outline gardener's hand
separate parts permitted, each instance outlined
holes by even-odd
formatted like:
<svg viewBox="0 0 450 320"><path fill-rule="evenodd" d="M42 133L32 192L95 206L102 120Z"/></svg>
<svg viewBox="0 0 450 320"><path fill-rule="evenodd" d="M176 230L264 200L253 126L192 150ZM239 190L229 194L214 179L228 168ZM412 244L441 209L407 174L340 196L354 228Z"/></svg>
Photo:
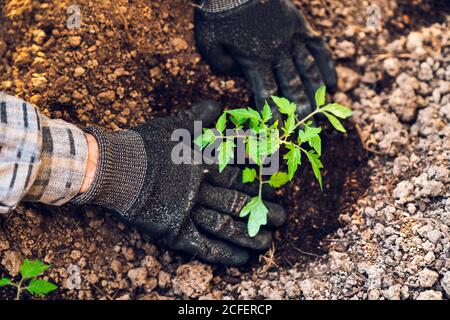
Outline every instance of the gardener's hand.
<svg viewBox="0 0 450 320"><path fill-rule="evenodd" d="M105 133L98 129L87 129L98 140L100 157L95 180L87 192L80 195L72 201L76 204L96 204L111 209L126 222L139 227L155 238L162 238L170 248L183 251L208 262L232 265L241 265L247 262L249 256L248 249L265 250L271 245L271 233L266 229L262 229L256 237L250 238L247 233L246 223L238 218L239 212L249 199L249 194L257 193L257 185L243 185L239 168L229 167L220 175L216 169L209 170L205 165L195 164L175 164L177 153L172 154L173 148L178 142L171 142L171 136L174 129L185 128L192 132L194 120L201 120L206 128L219 115L221 108L213 102L204 102L187 111L179 111L176 116L155 119L138 128L117 133ZM280 226L285 221L285 213L280 205L266 202L269 209L269 225Z"/></svg>
<svg viewBox="0 0 450 320"><path fill-rule="evenodd" d="M255 97L257 106L261 108L266 100L272 95L279 95L295 102L299 107L299 115L305 115L311 112L311 104L314 100L314 94L318 87L325 83L330 90L336 86L337 76L331 54L322 38L313 31L300 11L288 0L234 0L230 1L216 0L198 1L195 18L195 36L199 51L214 70L224 73L231 74L241 71L248 81Z"/></svg>

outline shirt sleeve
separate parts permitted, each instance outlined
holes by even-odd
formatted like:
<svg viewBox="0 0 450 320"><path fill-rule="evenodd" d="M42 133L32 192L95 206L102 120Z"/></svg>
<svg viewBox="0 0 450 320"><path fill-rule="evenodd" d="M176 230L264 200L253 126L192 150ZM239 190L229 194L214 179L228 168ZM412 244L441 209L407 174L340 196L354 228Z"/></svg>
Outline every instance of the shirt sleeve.
<svg viewBox="0 0 450 320"><path fill-rule="evenodd" d="M53 120L39 113L37 109L30 104L18 98L0 92L0 214L4 214L15 208L20 201L44 202L48 204L61 205L69 201L78 194L83 181L88 152L87 140L82 130L73 125L61 120Z"/></svg>

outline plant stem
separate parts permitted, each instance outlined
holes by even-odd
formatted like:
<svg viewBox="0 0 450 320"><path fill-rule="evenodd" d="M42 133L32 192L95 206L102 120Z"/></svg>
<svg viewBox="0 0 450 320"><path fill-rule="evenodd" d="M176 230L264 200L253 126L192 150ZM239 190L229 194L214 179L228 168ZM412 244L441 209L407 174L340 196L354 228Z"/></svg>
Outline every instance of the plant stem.
<svg viewBox="0 0 450 320"><path fill-rule="evenodd" d="M24 279L21 279L17 285L16 284L17 292L15 300L20 300L20 294L22 290L22 288L21 287Z"/></svg>
<svg viewBox="0 0 450 320"><path fill-rule="evenodd" d="M298 127L306 122L306 120L310 119L312 117L316 114L321 112L321 110L319 109L317 109L315 110L304 118L296 123L294 127L294 130L298 128ZM280 140L285 140L286 138L286 134L283 134L280 138Z"/></svg>

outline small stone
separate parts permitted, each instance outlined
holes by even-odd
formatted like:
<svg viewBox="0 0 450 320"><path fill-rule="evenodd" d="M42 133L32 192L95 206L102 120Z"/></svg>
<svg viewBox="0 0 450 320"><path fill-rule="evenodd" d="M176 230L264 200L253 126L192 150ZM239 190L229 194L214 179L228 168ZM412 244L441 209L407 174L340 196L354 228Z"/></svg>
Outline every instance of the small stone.
<svg viewBox="0 0 450 320"><path fill-rule="evenodd" d="M442 300L443 298L442 292L437 291L433 290L429 290L421 292L418 296L417 299L418 300Z"/></svg>
<svg viewBox="0 0 450 320"><path fill-rule="evenodd" d="M141 264L141 265L147 269L147 271L148 275L152 277L156 277L160 271L161 269L161 265L155 257L151 256L146 256L143 260Z"/></svg>
<svg viewBox="0 0 450 320"><path fill-rule="evenodd" d="M74 73L75 74L73 74L75 78L77 78L83 75L84 75L85 71L86 70L82 67L77 67L76 69L75 67Z"/></svg>
<svg viewBox="0 0 450 320"><path fill-rule="evenodd" d="M338 85L339 89L345 92L350 90L354 88L360 80L360 77L358 73L349 68L341 66L337 66L337 72L339 76Z"/></svg>
<svg viewBox="0 0 450 320"><path fill-rule="evenodd" d="M291 281L293 280L289 281L285 284L285 286L286 294L288 298L293 299L299 299L301 292L300 286L297 281Z"/></svg>
<svg viewBox="0 0 450 320"><path fill-rule="evenodd" d="M116 259L111 262L111 268L116 274L120 274L122 271L122 263L118 260Z"/></svg>
<svg viewBox="0 0 450 320"><path fill-rule="evenodd" d="M158 285L163 289L167 288L170 284L170 282L171 278L169 273L162 271L160 271L158 275Z"/></svg>
<svg viewBox="0 0 450 320"><path fill-rule="evenodd" d="M206 294L210 288L210 283L213 278L212 270L210 266L197 262L190 262L192 263L185 264L178 267L176 271L176 275L172 282L173 289L176 294L183 294L187 296L187 297L196 298Z"/></svg>
<svg viewBox="0 0 450 320"><path fill-rule="evenodd" d="M400 300L401 298L401 291L402 287L400 284L396 284L391 286L387 289L383 291L383 294L386 299L391 300Z"/></svg>
<svg viewBox="0 0 450 320"><path fill-rule="evenodd" d="M416 206L412 203L410 203L407 205L407 209L410 214L415 214L417 210Z"/></svg>
<svg viewBox="0 0 450 320"><path fill-rule="evenodd" d="M33 90L40 92L45 90L47 86L47 80L45 77L41 76L36 76L38 77L33 77L31 80L31 86Z"/></svg>
<svg viewBox="0 0 450 320"><path fill-rule="evenodd" d="M408 181L404 180L397 184L396 188L393 191L393 197L396 198L398 203L403 204L412 200L413 200L412 194L413 194L414 187L412 183Z"/></svg>
<svg viewBox="0 0 450 320"><path fill-rule="evenodd" d="M130 269L127 274L132 283L132 285L137 287L142 286L146 284L147 276L147 269L144 267L137 267L139 268Z"/></svg>
<svg viewBox="0 0 450 320"><path fill-rule="evenodd" d="M79 36L72 36L68 38L70 46L75 48L80 46L81 44L81 37Z"/></svg>
<svg viewBox="0 0 450 320"><path fill-rule="evenodd" d="M429 252L424 256L424 260L427 264L431 264L434 260L435 262L435 256L433 252L431 251Z"/></svg>
<svg viewBox="0 0 450 320"><path fill-rule="evenodd" d="M330 260L330 269L334 271L342 270L345 271L349 271L350 269L350 264L348 254L335 251L331 251L329 252Z"/></svg>
<svg viewBox="0 0 450 320"><path fill-rule="evenodd" d="M81 257L81 252L78 250L73 250L70 255L70 257L74 260L79 260Z"/></svg>
<svg viewBox="0 0 450 320"><path fill-rule="evenodd" d="M46 33L43 30L39 29L33 32L33 39L36 44L41 45L43 44L46 37Z"/></svg>
<svg viewBox="0 0 450 320"><path fill-rule="evenodd" d="M432 270L428 269L423 269L425 270L420 271L418 275L418 281L420 286L424 288L431 288L437 281L439 277L438 273Z"/></svg>
<svg viewBox="0 0 450 320"><path fill-rule="evenodd" d="M442 233L439 230L435 229L427 233L427 238L433 243L437 243L440 239L442 237Z"/></svg>
<svg viewBox="0 0 450 320"><path fill-rule="evenodd" d="M397 76L400 70L400 61L396 58L389 58L383 61L383 67L387 74L393 77Z"/></svg>
<svg viewBox="0 0 450 320"><path fill-rule="evenodd" d="M440 283L448 298L449 297L450 299L450 271L449 271L445 273Z"/></svg>
<svg viewBox="0 0 450 320"><path fill-rule="evenodd" d="M100 103L105 104L110 103L114 101L116 97L115 92L111 90L110 90L103 92L99 94L98 93L97 99Z"/></svg>
<svg viewBox="0 0 450 320"><path fill-rule="evenodd" d="M18 275L21 263L22 263L22 258L20 253L16 251L9 251L3 254L3 258L1 262L2 264L8 271L10 275L14 276Z"/></svg>
<svg viewBox="0 0 450 320"><path fill-rule="evenodd" d="M188 49L188 45L186 41L184 39L180 38L175 38L171 40L172 47L173 46L177 52L182 51Z"/></svg>
<svg viewBox="0 0 450 320"><path fill-rule="evenodd" d="M423 46L423 37L421 33L419 32L412 32L407 36L406 46L408 50L412 51Z"/></svg>
<svg viewBox="0 0 450 320"><path fill-rule="evenodd" d="M340 58L350 58L355 55L356 49L355 50L355 45L351 42L346 40L341 42L340 42L336 45L336 49L334 51L337 57Z"/></svg>

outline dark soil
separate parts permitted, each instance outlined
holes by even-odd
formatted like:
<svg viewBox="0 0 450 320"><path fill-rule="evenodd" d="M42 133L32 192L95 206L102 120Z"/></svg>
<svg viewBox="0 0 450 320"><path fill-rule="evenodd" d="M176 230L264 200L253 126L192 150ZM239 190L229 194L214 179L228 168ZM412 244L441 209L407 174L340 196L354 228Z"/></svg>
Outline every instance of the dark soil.
<svg viewBox="0 0 450 320"><path fill-rule="evenodd" d="M323 192L320 188L309 165L305 160L300 172L294 182L283 190L282 202L288 212L288 219L285 225L280 229L280 237L276 245L276 255L280 265L291 266L296 263L320 257L327 248L327 243L322 243L323 238L335 231L345 222L337 220L341 214L356 211L358 199L363 196L369 183L369 175L367 163L368 156L361 143L354 125L347 121L346 125L348 133L343 135L329 128L323 134L323 150L322 161L324 165L323 176Z"/></svg>

